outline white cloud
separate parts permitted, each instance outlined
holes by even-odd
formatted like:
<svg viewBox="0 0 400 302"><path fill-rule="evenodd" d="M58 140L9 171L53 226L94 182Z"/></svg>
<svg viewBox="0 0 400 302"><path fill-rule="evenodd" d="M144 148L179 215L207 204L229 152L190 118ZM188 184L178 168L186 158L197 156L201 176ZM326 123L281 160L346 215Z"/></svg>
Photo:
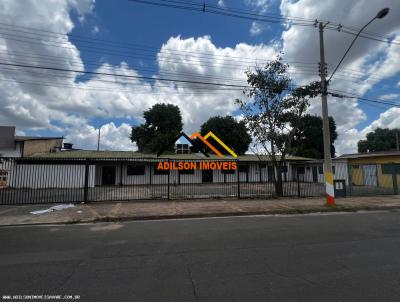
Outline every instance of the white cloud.
<svg viewBox="0 0 400 302"><path fill-rule="evenodd" d="M251 8L253 10L258 13L262 14L266 12L270 6L272 0L245 0L245 4ZM253 36L257 36L259 35L267 28L265 24L262 23L257 21L253 21L249 30L250 35Z"/></svg>
<svg viewBox="0 0 400 302"><path fill-rule="evenodd" d="M396 128L400 128L400 108L396 107L393 107L384 112L380 114L379 118L374 121L367 127L362 131L364 135L365 134L374 130L377 128L389 128L391 129Z"/></svg>
<svg viewBox="0 0 400 302"><path fill-rule="evenodd" d="M341 132L347 138L341 142L341 153L353 153L357 151L357 142L365 138L368 133L373 131L378 128L390 128L388 129L400 128L400 108L394 107L387 110L380 114L379 118L371 122L368 126L364 128L359 131L353 128L349 129L345 129Z"/></svg>
<svg viewBox="0 0 400 302"><path fill-rule="evenodd" d="M136 120L141 119L142 112L156 103L163 102L178 105L182 111L185 127L188 132L195 130L210 116L232 113L236 108L232 101L243 94L233 89L222 91L215 88L200 89L198 84L171 84L167 82L157 82L151 85L141 80L106 77L94 77L84 82L78 82L75 73L67 74L68 78L54 76L54 72L37 71L24 73L0 70L0 75L4 80L0 81L0 124L17 124L19 131L50 129L64 135L78 147L95 148L97 141L97 131L91 124L93 119L100 118L111 120L117 118ZM232 82L232 78L239 79L239 83L245 83L244 69L255 63L246 59L272 60L279 50L279 45L249 45L241 42L233 47L217 47L208 36L184 39L178 36L166 41L157 57L160 76L165 75L199 81ZM366 16L373 16L379 8L390 5L391 11L385 19L375 21L368 30L382 34L400 35L400 27L397 21L400 17L400 8L388 0L378 3L371 3L365 0L343 2L338 10L337 1L298 0L282 0L281 7L282 14L310 18L328 19L360 27L366 22ZM22 1L10 1L0 3L0 19L5 23L65 33L71 32L74 26L70 16L71 11L76 11L81 21L93 10L93 1L66 0L62 1ZM331 87L353 93L362 94L373 88L383 78L396 76L400 69L400 53L397 46L359 39L343 65L366 74L362 80L354 84L344 73L337 73ZM336 146L339 153L355 150L357 141L363 137L370 127L357 131L356 126L367 118L354 99L336 99L329 97L330 113L335 117L340 137ZM68 58L56 65L62 68L71 68L72 64L83 63L78 49L67 39L59 38L69 48L59 48L47 46L42 43L27 45L20 42L0 38L0 58L12 62L25 62L23 58L6 55L20 51L29 52L29 63L39 65L44 62L34 57L58 56ZM319 62L318 33L316 28L290 27L282 35L283 50L288 61ZM119 126L109 122L104 128L104 149L131 149L135 146L129 142L130 127L127 122ZM342 33L326 31L325 42L327 61L334 67L353 37ZM388 110L370 125L371 129L380 125L398 126L397 110ZM116 66L105 63L97 70L132 75L140 74L122 62ZM271 2L264 0L253 1L245 0L247 5L260 12L266 12ZM317 68L313 76L293 74L300 84L317 78ZM27 84L21 81L49 81L58 87ZM320 113L320 98L312 102L310 113ZM301 71L301 66L294 65L295 70ZM80 89L72 89L64 86L75 86ZM176 56L176 50L180 51L181 56ZM106 83L97 80L113 81Z"/></svg>
<svg viewBox="0 0 400 302"><path fill-rule="evenodd" d="M396 93L389 93L391 94L386 94L381 96L380 99L385 100L393 100L398 99L400 98L400 94Z"/></svg>
<svg viewBox="0 0 400 302"><path fill-rule="evenodd" d="M390 7L390 13L384 19L374 21L366 31L387 35L390 34L398 39L400 35L400 25L397 21L400 17L400 7L392 0L387 0L376 2L362 0L342 1L339 6L337 0L327 0L322 2L317 0L282 0L280 8L283 15L301 17L309 19L316 19L327 20L357 27L361 27L373 17L383 7ZM400 70L400 55L397 45L389 45L370 40L359 38L344 61L342 66L353 70L344 72L340 69L331 82L330 88L341 90L354 94L362 95L371 89L383 79L397 75ZM355 129L358 124L366 119L365 113L360 109L356 100L352 99L335 99L329 96L329 112L335 119L338 126L339 137L336 143L336 148L339 153L356 151L356 145L353 140L362 136L362 132ZM318 29L292 26L282 33L283 49L287 61L319 62L319 44ZM325 56L331 72L341 58L354 36L334 31L325 30ZM306 83L319 77L302 74L294 77L301 83ZM321 114L320 100L316 99L312 104L310 110L311 112ZM318 75L317 67L314 75ZM355 73L355 69L361 73Z"/></svg>
<svg viewBox="0 0 400 302"><path fill-rule="evenodd" d="M92 30L92 34L97 34L99 32L99 28L96 24L95 26L93 26Z"/></svg>
<svg viewBox="0 0 400 302"><path fill-rule="evenodd" d="M107 76L94 76L84 82L77 80L77 73L63 73L66 77L58 77L59 73L42 70L28 71L9 71L5 72L0 70L0 75L8 80L0 82L0 119L2 124L17 125L18 130L26 132L48 129L58 132L63 135L78 148L96 148L97 132L91 122L97 118L108 120L119 118L134 121L141 120L143 111L160 102L175 104L181 108L186 130L190 132L196 129L212 115L224 115L235 111L234 99L243 95L241 91L227 88L223 91L211 87L191 84L174 84L167 82L156 82L150 85L148 81ZM183 73L186 80L204 81L209 76L211 82L229 82L232 78L240 79L239 83L245 85L244 71L249 65L244 58L269 60L275 56L276 50L272 47L261 45L251 46L241 42L232 48L217 48L209 37L183 39L179 36L170 38L162 47L162 51L158 54L159 76L182 78ZM5 23L15 24L57 32L69 32L75 27L70 18L70 10L75 10L80 16L91 12L93 2L89 0L86 6L80 1L60 1L46 5L33 1L26 1L23 5L9 0L0 11L0 16ZM26 59L10 55L24 49L30 56L39 58L55 56L66 58L63 62L58 61L56 66L68 69L82 63L79 51L68 39L59 37L68 48L49 47L41 43L32 43L28 49L23 43L10 40L0 39L0 49L7 49L10 54L1 53L2 59L12 62L26 62L35 65L43 65L43 59ZM117 126L112 122L103 127L104 137L101 144L108 149L131 150L136 147L129 140L130 127L127 122ZM117 66L104 63L96 71L136 76L140 74L123 61ZM38 81L51 85L32 85ZM176 50L182 51L182 56L176 56ZM28 15L24 9L30 10ZM212 78L219 77L219 81ZM46 61L46 65L52 64Z"/></svg>
<svg viewBox="0 0 400 302"><path fill-rule="evenodd" d="M100 150L135 150L137 149L135 144L130 142L129 138L131 131L131 125L123 123L118 127L112 122L102 126L100 133ZM66 137L66 141L69 141L75 144L75 146L79 146L82 148L96 150L97 146L98 138L98 127L97 129L94 127L86 124L81 128L72 128Z"/></svg>
<svg viewBox="0 0 400 302"><path fill-rule="evenodd" d="M259 35L264 31L264 27L260 22L254 21L253 20L251 27L249 31L251 36L255 36Z"/></svg>
<svg viewBox="0 0 400 302"><path fill-rule="evenodd" d="M259 13L265 13L268 9L273 0L245 0L245 4L250 7L257 11Z"/></svg>
<svg viewBox="0 0 400 302"><path fill-rule="evenodd" d="M274 59L278 51L273 47L262 45L252 46L242 43L238 44L233 48L219 48L214 45L209 36L204 37L184 39L177 37L170 38L162 47L158 56L160 73L167 72L178 75L185 74L185 79L194 80L203 80L209 76L213 77L220 78L219 82L232 82L231 78L242 80L236 84L247 85L244 71L248 68L249 64L238 58L256 58L262 61ZM192 93L194 95L181 96L167 94L170 89L160 89L166 92L162 100L171 103L178 105L182 110L185 126L189 132L195 130L212 115L225 115L231 113L237 109L234 103L234 99L243 96L241 90L227 90L221 91L214 88L207 87L207 94L199 95L194 94L198 92L199 85L183 85L188 88L179 88L180 91ZM176 57L176 50L182 51L182 55ZM201 53L201 58L192 55L197 53ZM251 64L255 64L252 60ZM210 80L217 82L217 80Z"/></svg>

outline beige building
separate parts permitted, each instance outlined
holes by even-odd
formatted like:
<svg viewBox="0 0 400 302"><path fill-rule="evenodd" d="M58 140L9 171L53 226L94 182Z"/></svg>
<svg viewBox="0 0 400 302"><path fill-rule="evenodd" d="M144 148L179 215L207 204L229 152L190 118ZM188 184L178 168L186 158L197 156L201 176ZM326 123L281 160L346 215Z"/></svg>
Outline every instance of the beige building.
<svg viewBox="0 0 400 302"><path fill-rule="evenodd" d="M28 157L38 153L49 153L57 152L61 151L63 144L63 137L47 137L25 136L15 136L15 127L11 126L0 126L0 156L5 157Z"/></svg>

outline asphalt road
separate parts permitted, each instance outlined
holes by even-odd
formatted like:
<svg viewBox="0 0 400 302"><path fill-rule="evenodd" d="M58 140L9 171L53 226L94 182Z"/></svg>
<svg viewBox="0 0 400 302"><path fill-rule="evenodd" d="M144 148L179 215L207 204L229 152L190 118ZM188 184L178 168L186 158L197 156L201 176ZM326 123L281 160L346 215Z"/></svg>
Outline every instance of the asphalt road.
<svg viewBox="0 0 400 302"><path fill-rule="evenodd" d="M79 295L82 301L252 301L400 301L400 212L384 213L371 213L294 216L250 217L133 222L117 224L103 224L52 226L4 227L0 229L0 295Z"/></svg>

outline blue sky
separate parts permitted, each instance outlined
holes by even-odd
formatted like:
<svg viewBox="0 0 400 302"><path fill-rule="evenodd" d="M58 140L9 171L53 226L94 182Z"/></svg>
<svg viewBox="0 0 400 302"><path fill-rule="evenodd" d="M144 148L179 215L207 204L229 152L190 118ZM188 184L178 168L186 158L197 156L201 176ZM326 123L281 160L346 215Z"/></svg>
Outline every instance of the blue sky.
<svg viewBox="0 0 400 302"><path fill-rule="evenodd" d="M57 3L42 1L28 1L24 8L11 1L5 1L2 18L7 24L60 33L68 33L68 41L64 42L71 50L47 46L23 45L24 50L43 58L50 55L67 58L82 63L86 71L102 71L150 76L159 76L167 73L171 77L181 77L184 73L198 80L207 74L209 81L225 82L227 78L245 79L243 73L246 67L237 60L270 60L280 51L284 51L284 59L290 62L306 62L302 65L293 64L293 76L298 84L317 79L318 47L318 33L316 29L257 22L204 13L141 4L129 1L86 0L82 1L61 0ZM77 76L73 74L70 81L56 78L61 87L33 89L33 84L0 85L1 104L7 109L2 123L15 124L20 133L35 135L63 135L78 147L93 149L96 145L97 128L103 126L102 149L135 149L128 139L130 126L141 122L141 113L157 102L173 103L181 107L186 131L196 130L211 115L240 114L232 101L241 95L236 92L199 91L196 87L184 87L182 91L172 87L152 86L153 82L139 80L132 84L118 83L107 85L90 76ZM339 1L296 0L224 0L224 7L250 10L256 13L276 15L282 14L310 19L324 19L350 26L360 27L383 6L391 7L391 11L386 19L372 24L369 31L383 35L389 35L396 40L400 33L399 18L399 9L394 0L388 0L372 4L366 0L350 1L339 6ZM372 99L382 99L392 102L399 101L399 77L400 65L397 59L400 47L365 39L359 39L342 67L349 69L340 71L332 82L332 88ZM400 127L398 108L351 99L330 99L330 112L337 121L339 134L336 148L342 153L355 151L356 142L376 127ZM330 68L334 67L353 37L333 30L326 33L326 54ZM5 38L0 43L7 45L10 54L21 48L21 42L10 41ZM19 81L33 75L15 73L2 76ZM320 114L320 107L318 98L310 105L310 114ZM65 68L77 68L68 60L62 63ZM177 50L186 55L179 57L170 53ZM44 78L54 82L54 78L47 74ZM208 1L216 6L222 1ZM36 64L44 64L41 58ZM20 11L29 9L29 14ZM157 55L166 56L157 60ZM78 87L68 89L66 85ZM361 75L368 81L362 82ZM45 40L43 34L38 38ZM6 59L16 60L11 56Z"/></svg>

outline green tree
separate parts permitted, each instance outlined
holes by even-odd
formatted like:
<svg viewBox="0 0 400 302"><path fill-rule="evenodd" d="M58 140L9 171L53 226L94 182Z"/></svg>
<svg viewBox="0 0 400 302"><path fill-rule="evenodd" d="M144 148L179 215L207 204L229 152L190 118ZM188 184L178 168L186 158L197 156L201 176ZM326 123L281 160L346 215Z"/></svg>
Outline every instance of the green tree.
<svg viewBox="0 0 400 302"><path fill-rule="evenodd" d="M150 153L154 153L158 152L164 148L176 137L177 137L182 130L182 119L179 107L171 104L157 104L142 114L146 122L138 126L133 126L130 137L131 141L136 143L139 152ZM173 150L173 146L171 146L171 150Z"/></svg>
<svg viewBox="0 0 400 302"><path fill-rule="evenodd" d="M204 136L210 131L212 131L219 138L229 147L238 154L244 154L248 149L251 142L251 137L247 131L246 124L242 121L239 122L231 116L228 115L224 117L218 116L210 117L206 122L201 125L200 133ZM215 143L213 144L220 152L224 154L229 154L226 150ZM207 150L208 152L211 150Z"/></svg>
<svg viewBox="0 0 400 302"><path fill-rule="evenodd" d="M366 136L366 140L360 140L358 143L358 152L363 153L370 152L383 151L396 150L396 132L400 139L400 129L377 128L374 132L369 132Z"/></svg>
<svg viewBox="0 0 400 302"><path fill-rule="evenodd" d="M322 126L322 118L318 116L308 115L304 115L299 121L295 130L295 134L291 144L290 154L298 156L320 159L324 157L323 139ZM336 124L333 118L329 116L330 136L331 145L330 149L332 158L335 156L335 150L334 143L338 136L336 129Z"/></svg>
<svg viewBox="0 0 400 302"><path fill-rule="evenodd" d="M240 107L244 117L243 119L256 142L270 158L272 164L277 172L276 174L275 191L278 196L282 196L283 192L282 179L283 166L294 136L297 125L306 111L309 105L308 101L310 97L315 97L320 92L320 87L318 82L302 87L292 88L293 84L291 79L288 74L288 65L283 63L280 55L276 60L270 62L263 68L256 67L254 71L248 70L246 73L249 86L244 92L246 99L237 99L236 102Z"/></svg>

